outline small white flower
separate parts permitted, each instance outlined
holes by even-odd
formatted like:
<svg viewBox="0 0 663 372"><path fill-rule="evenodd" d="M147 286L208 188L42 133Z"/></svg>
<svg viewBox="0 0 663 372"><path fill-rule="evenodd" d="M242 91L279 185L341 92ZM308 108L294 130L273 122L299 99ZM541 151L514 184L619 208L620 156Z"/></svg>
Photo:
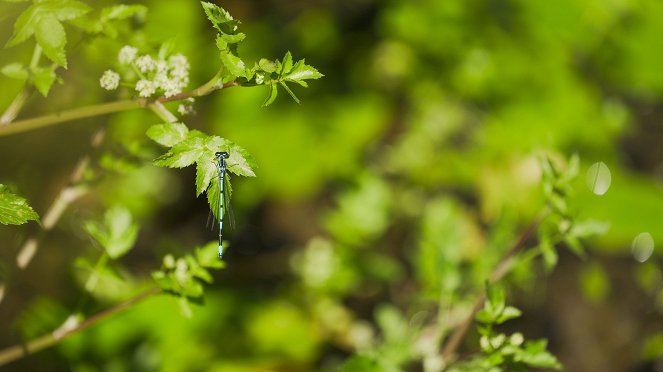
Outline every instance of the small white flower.
<svg viewBox="0 0 663 372"><path fill-rule="evenodd" d="M186 115L192 112L193 108L191 105L188 105L180 104L177 109L178 113L179 113L182 115Z"/></svg>
<svg viewBox="0 0 663 372"><path fill-rule="evenodd" d="M144 97L148 97L152 96L155 92L157 87L156 84L152 81L144 79L140 79L136 84L135 89L139 92L139 96Z"/></svg>
<svg viewBox="0 0 663 372"><path fill-rule="evenodd" d="M140 72L145 73L151 71L153 71L156 67L156 63L152 58L152 57L148 55L145 55L138 57L135 62L136 66L139 70Z"/></svg>
<svg viewBox="0 0 663 372"><path fill-rule="evenodd" d="M118 57L119 62L122 64L129 64L133 62L135 60L137 52L137 48L130 46L127 45L120 49Z"/></svg>
<svg viewBox="0 0 663 372"><path fill-rule="evenodd" d="M168 68L168 65L166 61L164 60L159 60L155 62L156 70L156 71L160 73L162 72L166 72Z"/></svg>
<svg viewBox="0 0 663 372"><path fill-rule="evenodd" d="M160 86L163 91L164 91L164 95L167 97L171 97L180 93L181 93L181 89L180 85L177 80L169 79L171 80L167 80L161 85Z"/></svg>
<svg viewBox="0 0 663 372"><path fill-rule="evenodd" d="M116 89L119 85L119 82L120 78L119 74L111 70L106 70L100 79L100 83L101 87L107 90L112 90Z"/></svg>
<svg viewBox="0 0 663 372"><path fill-rule="evenodd" d="M186 57L180 54L176 54L169 58L170 72L171 76L180 80L185 81L184 84L188 84L189 70L190 66Z"/></svg>
<svg viewBox="0 0 663 372"><path fill-rule="evenodd" d="M255 78L256 84L263 84L265 76L264 75L260 73L256 73L256 77Z"/></svg>

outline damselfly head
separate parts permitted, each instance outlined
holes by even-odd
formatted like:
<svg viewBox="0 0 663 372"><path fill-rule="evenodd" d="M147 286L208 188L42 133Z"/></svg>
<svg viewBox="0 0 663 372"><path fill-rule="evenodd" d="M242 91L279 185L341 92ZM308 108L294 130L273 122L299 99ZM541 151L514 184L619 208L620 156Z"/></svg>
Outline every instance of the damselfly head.
<svg viewBox="0 0 663 372"><path fill-rule="evenodd" d="M215 154L217 158L221 158L225 159L229 158L229 154L226 152L216 152Z"/></svg>

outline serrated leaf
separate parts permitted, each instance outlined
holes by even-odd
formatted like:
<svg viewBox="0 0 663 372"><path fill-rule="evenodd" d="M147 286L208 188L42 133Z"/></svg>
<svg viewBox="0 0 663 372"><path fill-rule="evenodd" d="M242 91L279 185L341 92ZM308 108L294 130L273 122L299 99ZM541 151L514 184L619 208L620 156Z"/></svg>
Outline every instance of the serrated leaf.
<svg viewBox="0 0 663 372"><path fill-rule="evenodd" d="M196 136L188 136L186 139L176 144L165 154L154 160L155 165L173 168L182 168L194 164L205 153L204 140L203 138Z"/></svg>
<svg viewBox="0 0 663 372"><path fill-rule="evenodd" d="M171 147L187 138L189 131L187 126L182 123L167 123L163 124L152 125L147 131L146 134L152 140L164 146Z"/></svg>
<svg viewBox="0 0 663 372"><path fill-rule="evenodd" d="M245 65L243 61L238 57L234 55L228 50L220 51L220 59L227 71L235 77L245 77Z"/></svg>
<svg viewBox="0 0 663 372"><path fill-rule="evenodd" d="M232 144L228 148L229 157L226 161L228 165L227 167L228 171L241 176L252 177L256 177L254 170L257 166L253 158L247 150L240 146Z"/></svg>
<svg viewBox="0 0 663 372"><path fill-rule="evenodd" d="M293 68L293 62L291 53L288 51L281 62L281 69L279 72L281 76L283 76L289 73L290 73Z"/></svg>
<svg viewBox="0 0 663 372"><path fill-rule="evenodd" d="M54 16L45 16L36 24L35 33L35 37L38 43L42 48L45 55L54 62L62 67L67 68L67 64L65 52L66 36L63 26Z"/></svg>
<svg viewBox="0 0 663 372"><path fill-rule="evenodd" d="M203 159L197 162L196 173L196 196L198 196L204 192L208 188L211 181L214 176L218 175L218 171L214 163L211 159L207 161Z"/></svg>
<svg viewBox="0 0 663 372"><path fill-rule="evenodd" d="M206 15L212 24L214 28L223 33L227 34L231 34L235 33L238 25L242 23L236 20L224 9L214 4L207 2L201 2Z"/></svg>
<svg viewBox="0 0 663 372"><path fill-rule="evenodd" d="M210 185L206 192L207 199L211 210L217 221L219 220L220 204L221 199L220 198L220 185L218 177L212 177L211 182L210 180Z"/></svg>
<svg viewBox="0 0 663 372"><path fill-rule="evenodd" d="M39 221L39 215L31 208L26 199L19 196L13 193L4 185L0 184L0 223L6 225L18 225L23 224L31 220Z"/></svg>
<svg viewBox="0 0 663 372"><path fill-rule="evenodd" d="M258 66L264 71L270 73L275 72L277 67L275 63L274 62L264 58L261 58L258 63Z"/></svg>
<svg viewBox="0 0 663 372"><path fill-rule="evenodd" d="M16 45L26 40L35 33L37 27L45 27L39 26L43 19L53 18L59 21L65 21L77 18L89 12L91 8L85 4L74 0L43 0L36 2L25 10L18 18L14 26L14 32L13 36L5 46L10 47Z"/></svg>
<svg viewBox="0 0 663 372"><path fill-rule="evenodd" d="M47 96L52 86L56 80L56 76L55 72L52 68L46 67L40 67L33 70L32 82L40 93L45 97Z"/></svg>
<svg viewBox="0 0 663 372"><path fill-rule="evenodd" d="M264 107L268 106L272 104L276 98L278 94L277 84L271 84L269 88L269 94L262 106Z"/></svg>
<svg viewBox="0 0 663 372"><path fill-rule="evenodd" d="M222 39L226 44L236 44L244 40L246 36L244 33L238 33L234 34L221 34L217 36Z"/></svg>
<svg viewBox="0 0 663 372"><path fill-rule="evenodd" d="M14 32L12 38L7 42L6 47L14 46L21 43L27 39L34 34L34 28L37 21L39 17L39 9L36 5L32 5L19 15L14 25Z"/></svg>
<svg viewBox="0 0 663 372"><path fill-rule="evenodd" d="M283 75L282 78L283 80L292 81L297 81L309 79L317 79L324 76L318 70L311 66L305 64L305 60L303 59L296 63L288 73Z"/></svg>
<svg viewBox="0 0 663 372"><path fill-rule="evenodd" d="M22 64L18 63L12 63L4 66L0 71L4 75L10 78L21 80L26 80L29 74L26 68Z"/></svg>

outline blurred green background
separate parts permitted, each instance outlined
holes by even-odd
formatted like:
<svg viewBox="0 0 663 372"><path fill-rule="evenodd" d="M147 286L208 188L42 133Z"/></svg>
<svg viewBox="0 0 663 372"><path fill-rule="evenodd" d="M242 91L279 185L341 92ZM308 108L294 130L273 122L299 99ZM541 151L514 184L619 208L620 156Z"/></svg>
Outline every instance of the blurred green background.
<svg viewBox="0 0 663 372"><path fill-rule="evenodd" d="M262 88L233 88L196 100L196 115L183 119L189 127L225 137L247 148L258 164L257 179L233 179L236 229L228 233L227 269L219 271L191 320L180 315L176 301L164 296L154 297L56 346L8 366L8 370L135 371L286 371L337 370L351 354L371 355L383 365L415 371L439 349L439 340L467 311L488 273L543 203L536 154L546 153L559 160L578 153L582 166L571 201L576 215L610 223L609 232L589 242L587 259L579 259L562 247L558 265L550 274L538 263L521 266L508 278L510 299L526 315L508 325L532 338L547 337L551 350L570 371L663 371L663 283L658 246L663 240L663 3L656 0L528 1L524 0L410 1L230 1L218 3L240 20L247 38L239 50L245 61L280 57L288 50L326 75L307 89L296 89L303 105L297 105L284 94L270 108L259 107L268 93ZM148 163L122 173L109 173L67 211L54 230L42 235L40 251L26 271L12 269L20 244L39 229L34 223L21 227L0 227L0 270L7 285L0 307L0 348L52 331L82 302L85 314L91 314L140 292L165 253L182 254L216 237L205 225L208 210L204 198L195 199L195 171L157 168ZM147 16L124 24L119 40L82 39L74 27L67 27L69 68L47 98L34 94L19 118L117 99L117 93L100 90L98 80L125 43L154 51L169 38L192 64L192 88L206 82L219 67L211 28L197 1L145 1ZM68 181L77 160L88 153L96 163L107 153L121 154L136 145L155 158L160 150L143 133L160 120L147 110L137 110L0 138L0 180L26 197L41 215ZM116 204L127 206L142 225L136 246L94 294L86 295L77 258L93 259L100 254L80 225ZM586 186L585 172L594 162L603 162L611 169L612 185L606 194L598 197ZM0 40L4 45L24 4L0 3ZM29 59L34 45L30 42L0 51L0 65ZM6 108L20 89L18 82L0 76L0 108ZM632 241L646 231L657 245L651 258L633 253ZM108 128L102 148L90 149L90 136L101 127ZM478 349L474 330L460 349L461 354ZM101 0L92 7L112 4Z"/></svg>

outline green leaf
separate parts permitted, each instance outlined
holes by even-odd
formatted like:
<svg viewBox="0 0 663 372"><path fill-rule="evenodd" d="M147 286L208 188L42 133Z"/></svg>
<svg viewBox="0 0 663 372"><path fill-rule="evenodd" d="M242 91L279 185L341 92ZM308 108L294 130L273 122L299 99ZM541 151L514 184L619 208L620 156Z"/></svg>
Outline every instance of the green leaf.
<svg viewBox="0 0 663 372"><path fill-rule="evenodd" d="M204 139L197 136L188 136L186 139L174 145L169 152L161 156L154 161L155 165L173 168L182 168L191 165L200 159L202 155L206 152L206 148L204 146Z"/></svg>
<svg viewBox="0 0 663 372"><path fill-rule="evenodd" d="M211 179L210 185L206 192L208 203L212 212L218 222L220 215L219 217L220 208L220 201L221 203L220 194L220 185L218 176ZM226 203L231 202L228 200L226 200Z"/></svg>
<svg viewBox="0 0 663 372"><path fill-rule="evenodd" d="M114 206L105 213L103 224L92 221L86 221L83 228L104 248L106 252L112 259L116 259L127 253L133 246L137 237L138 231L138 225L133 222L132 215L126 208L119 206Z"/></svg>
<svg viewBox="0 0 663 372"><path fill-rule="evenodd" d="M518 309L514 307L510 306L506 306L496 321L497 324L501 324L511 319L513 319L521 316L522 312Z"/></svg>
<svg viewBox="0 0 663 372"><path fill-rule="evenodd" d="M6 225L10 224L13 225L18 225L23 224L31 220L39 221L39 215L31 208L26 199L16 195L9 190L5 185L0 184L0 223Z"/></svg>
<svg viewBox="0 0 663 372"><path fill-rule="evenodd" d="M262 106L264 107L272 104L276 98L278 93L277 86L277 85L273 83L270 86L269 94Z"/></svg>
<svg viewBox="0 0 663 372"><path fill-rule="evenodd" d="M22 64L18 63L12 63L4 66L0 71L1 73L10 78L21 80L25 80L28 78L29 74L26 68Z"/></svg>
<svg viewBox="0 0 663 372"><path fill-rule="evenodd" d="M188 127L182 123L167 123L163 124L159 124L151 126L146 133L147 136L154 141L164 146L171 147L185 139L189 132Z"/></svg>
<svg viewBox="0 0 663 372"><path fill-rule="evenodd" d="M245 65L243 61L238 57L232 54L230 51L224 50L220 54L221 61L226 69L231 74L235 77L245 77Z"/></svg>
<svg viewBox="0 0 663 372"><path fill-rule="evenodd" d="M555 267L558 261L558 255L556 250L549 238L542 238L538 246L541 251L547 269L550 270Z"/></svg>
<svg viewBox="0 0 663 372"><path fill-rule="evenodd" d="M39 92L45 97L47 96L49 92L57 77L54 70L49 67L40 67L33 69L33 78L33 83Z"/></svg>
<svg viewBox="0 0 663 372"><path fill-rule="evenodd" d="M253 158L247 150L240 146L233 144L228 147L229 158L226 161L228 165L227 169L231 172L239 176L254 177L256 176L254 170L257 166Z"/></svg>
<svg viewBox="0 0 663 372"><path fill-rule="evenodd" d="M279 72L280 76L290 73L293 68L293 61L291 53L288 51L281 62L281 69Z"/></svg>
<svg viewBox="0 0 663 372"><path fill-rule="evenodd" d="M37 28L48 29L48 24L53 22L48 18L53 18L58 21L65 21L77 18L89 12L91 8L85 4L74 0L42 0L35 3L29 7L18 17L14 27L14 32L13 36L5 46L10 47L16 45L26 40L34 34ZM46 26L40 24L46 19Z"/></svg>
<svg viewBox="0 0 663 372"><path fill-rule="evenodd" d="M501 314L505 307L505 301L506 297L503 288L497 285L490 285L486 282L486 288L487 300L486 304L490 312L492 309L492 313L496 318Z"/></svg>
<svg viewBox="0 0 663 372"><path fill-rule="evenodd" d="M101 15L100 17L102 21L115 19L120 20L129 18L133 16L143 16L147 11L147 7L142 5L129 5L121 4L118 5L106 7L101 10Z"/></svg>
<svg viewBox="0 0 663 372"><path fill-rule="evenodd" d="M219 31L226 34L231 34L235 33L238 25L242 23L235 19L224 9L214 4L207 2L200 2L203 8L207 17L215 28Z"/></svg>
<svg viewBox="0 0 663 372"><path fill-rule="evenodd" d="M208 268L219 269L225 267L224 261L218 259L218 242L214 241L209 243L202 247L195 248L195 254L197 262L202 266Z"/></svg>
<svg viewBox="0 0 663 372"><path fill-rule="evenodd" d="M271 73L276 71L277 66L274 62L264 58L261 58L258 63L258 65L263 71Z"/></svg>
<svg viewBox="0 0 663 372"><path fill-rule="evenodd" d="M610 224L605 222L594 220L587 220L585 221L575 222L571 228L568 234L574 237L582 239L605 234L610 228Z"/></svg>
<svg viewBox="0 0 663 372"><path fill-rule="evenodd" d="M244 33L239 33L235 34L222 34L218 35L218 38L220 38L227 44L236 44L244 40L246 36Z"/></svg>
<svg viewBox="0 0 663 372"><path fill-rule="evenodd" d="M45 55L54 62L59 65L67 69L67 63L65 53L66 36L63 25L53 16L44 16L36 25L35 32L35 36L38 43L43 49Z"/></svg>
<svg viewBox="0 0 663 372"><path fill-rule="evenodd" d="M218 172L215 164L211 158L208 160L203 159L197 162L196 173L196 196L198 196L204 192L208 188L211 181L213 177L217 175Z"/></svg>
<svg viewBox="0 0 663 372"><path fill-rule="evenodd" d="M301 80L312 79L317 79L324 76L313 67L305 64L305 60L303 59L298 61L288 73L283 75L282 78L283 80L296 82L301 84Z"/></svg>
<svg viewBox="0 0 663 372"><path fill-rule="evenodd" d="M569 249L570 250L579 257L582 258L586 258L586 254L584 249L580 240L572 236L567 235L563 239Z"/></svg>
<svg viewBox="0 0 663 372"><path fill-rule="evenodd" d="M547 340L538 340L536 341L530 341L526 343L523 351L517 355L514 360L523 362L532 367L539 368L544 368L561 369L562 365L558 361L555 356L546 351L547 344Z"/></svg>

